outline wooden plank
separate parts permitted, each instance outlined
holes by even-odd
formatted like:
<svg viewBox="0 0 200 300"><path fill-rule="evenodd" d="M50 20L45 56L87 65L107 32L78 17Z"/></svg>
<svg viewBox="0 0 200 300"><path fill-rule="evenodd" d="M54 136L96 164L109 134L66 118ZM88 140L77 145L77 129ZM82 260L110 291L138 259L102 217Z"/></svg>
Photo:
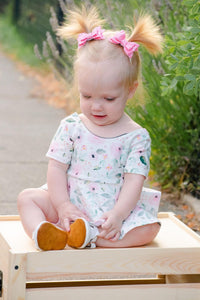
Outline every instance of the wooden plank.
<svg viewBox="0 0 200 300"><path fill-rule="evenodd" d="M8 300L14 300L25 299L26 277L26 255L16 255L12 253L12 251L0 233L0 247L1 245L0 254L0 269L3 273L3 284L2 295L3 299Z"/></svg>
<svg viewBox="0 0 200 300"><path fill-rule="evenodd" d="M0 215L0 221L13 221L20 220L20 216L18 215ZM167 218L171 216L172 216L176 215L172 212L159 212L158 214L158 218Z"/></svg>
<svg viewBox="0 0 200 300"><path fill-rule="evenodd" d="M20 216L18 215L0 215L0 221L13 221L20 220ZM158 214L158 218L166 218L172 215L174 215L174 213L172 212L159 212Z"/></svg>
<svg viewBox="0 0 200 300"><path fill-rule="evenodd" d="M193 231L176 218L172 215L169 216L171 217L165 218L161 218L161 228L158 234L153 243L149 245L149 247L154 245L155 247L157 246L153 244L158 243L159 248L191 248L198 247L200 250L200 237Z"/></svg>
<svg viewBox="0 0 200 300"><path fill-rule="evenodd" d="M13 221L20 220L20 216L18 215L0 215L0 221ZM172 212L159 212L158 214L158 218L165 218L176 215Z"/></svg>
<svg viewBox="0 0 200 300"><path fill-rule="evenodd" d="M194 231L181 221L177 218L176 219L175 215L170 214L169 216L169 220L170 219L173 221L174 225L178 225L179 228L183 230L185 231L183 232L190 234L190 236L196 239L199 243L200 245L200 236L194 232Z"/></svg>
<svg viewBox="0 0 200 300"><path fill-rule="evenodd" d="M39 288L41 289L53 287L59 288L57 287L81 287L88 286L92 287L97 286L112 286L116 285L121 286L128 285L132 285L157 284L164 284L166 279L162 278L137 278L135 279L100 279L94 280L90 279L84 280L78 280L58 281L43 281L37 282L39 281L31 282L27 282L26 287L28 289Z"/></svg>
<svg viewBox="0 0 200 300"><path fill-rule="evenodd" d="M161 223L163 219L171 220L172 221L174 225L179 225L177 226L185 232L188 233L193 237L200 243L200 236L194 232L194 231L181 221L177 218L173 212L159 212L158 215L158 217L161 221Z"/></svg>
<svg viewBox="0 0 200 300"><path fill-rule="evenodd" d="M0 270L1 270L3 274L2 289L2 295L4 299L7 299L8 293L9 269L9 251L10 249L8 245L4 239L3 238L1 234L0 235Z"/></svg>
<svg viewBox="0 0 200 300"><path fill-rule="evenodd" d="M92 287L58 288L36 289L28 289L26 292L26 300L33 300L44 299L53 300L57 299L62 300L70 299L77 300L103 300L101 299L108 300L112 299L119 300L123 299L130 300L136 299L139 300L154 299L171 300L200 300L200 284L184 284L162 285L162 284L157 286L155 285L126 286L118 286L110 287L106 286L102 287Z"/></svg>
<svg viewBox="0 0 200 300"><path fill-rule="evenodd" d="M13 221L20 220L20 216L18 215L0 215L0 221ZM159 218L166 218L172 215L176 215L172 212L159 212L158 215Z"/></svg>
<svg viewBox="0 0 200 300"><path fill-rule="evenodd" d="M115 274L120 274L121 276L143 274L200 274L200 253L199 248L172 249L133 248L135 249L99 249L73 250L52 252L28 253L27 256L27 281L54 280L91 278L92 274L97 274L101 278ZM49 264L52 260L54 264Z"/></svg>
<svg viewBox="0 0 200 300"><path fill-rule="evenodd" d="M20 220L20 216L18 215L0 215L0 221L19 221Z"/></svg>
<svg viewBox="0 0 200 300"><path fill-rule="evenodd" d="M6 221L6 217L3 221L0 221L0 232L2 236L6 241L13 252L18 253L33 252L37 252L37 251L32 240L27 236L19 219L7 220Z"/></svg>
<svg viewBox="0 0 200 300"><path fill-rule="evenodd" d="M10 300L14 300L25 299L26 287L26 254L22 255L18 254L15 254L10 251L10 259L9 270L8 289L8 297L4 299Z"/></svg>
<svg viewBox="0 0 200 300"><path fill-rule="evenodd" d="M140 247L141 249L146 248L160 248L189 248L200 247L200 237L196 234L190 229L175 218L172 214L167 213L163 214L159 214L162 225L159 233L153 242L148 245L144 247ZM7 220L3 217L4 221L0 221L0 231L3 236L14 252L18 253L31 252L37 252L32 241L25 233L20 220L16 220L17 216L11 221ZM136 247L132 249L137 249Z"/></svg>
<svg viewBox="0 0 200 300"><path fill-rule="evenodd" d="M200 283L200 274L193 274L191 275L183 274L181 275L168 275L164 276L166 277L165 280L166 278L166 283Z"/></svg>
<svg viewBox="0 0 200 300"><path fill-rule="evenodd" d="M168 218L171 216L172 216L176 215L172 212L158 212L158 217L159 219Z"/></svg>

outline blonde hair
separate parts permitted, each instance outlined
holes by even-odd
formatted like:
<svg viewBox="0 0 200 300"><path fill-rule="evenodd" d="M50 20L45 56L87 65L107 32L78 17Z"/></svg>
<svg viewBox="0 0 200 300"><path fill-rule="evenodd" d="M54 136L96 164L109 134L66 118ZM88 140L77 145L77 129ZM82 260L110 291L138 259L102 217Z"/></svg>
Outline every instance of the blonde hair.
<svg viewBox="0 0 200 300"><path fill-rule="evenodd" d="M104 35L105 39L101 40L92 40L88 42L80 49L77 50L77 57L75 61L75 73L79 65L79 63L86 59L96 62L106 60L113 60L118 59L117 63L119 64L121 77L124 83L127 87L131 87L136 80L138 80L141 65L139 52L135 51L131 59L125 54L123 48L119 45L113 44L107 40L114 35L116 31L105 30ZM81 8L76 8L72 11L68 11L67 21L59 28L57 34L64 39L77 38L80 33L89 33L96 27L102 25L105 21L99 17L98 11L95 7L91 7L88 11L83 5ZM133 29L129 27L132 32L127 39L130 42L136 42L144 46L151 54L155 55L162 52L162 48L163 38L158 27L150 15L144 14L139 17Z"/></svg>

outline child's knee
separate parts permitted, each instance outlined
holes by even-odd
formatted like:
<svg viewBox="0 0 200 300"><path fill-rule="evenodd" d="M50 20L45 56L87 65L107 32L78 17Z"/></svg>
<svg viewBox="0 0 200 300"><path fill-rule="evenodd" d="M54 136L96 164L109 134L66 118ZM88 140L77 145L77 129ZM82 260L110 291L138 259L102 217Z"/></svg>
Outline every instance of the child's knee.
<svg viewBox="0 0 200 300"><path fill-rule="evenodd" d="M33 189L26 189L21 192L20 193L18 196L17 201L18 210L19 210L23 207L28 204L28 200L29 201L34 198L33 197L34 192Z"/></svg>

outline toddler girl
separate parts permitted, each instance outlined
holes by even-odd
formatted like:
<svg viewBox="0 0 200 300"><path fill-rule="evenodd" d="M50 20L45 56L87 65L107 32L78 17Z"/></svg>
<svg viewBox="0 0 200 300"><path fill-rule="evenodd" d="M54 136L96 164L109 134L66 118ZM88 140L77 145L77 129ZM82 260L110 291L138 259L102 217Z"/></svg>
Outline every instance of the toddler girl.
<svg viewBox="0 0 200 300"><path fill-rule="evenodd" d="M68 22L58 30L58 34L65 39L77 37L78 43L78 49L74 67L79 89L81 114L75 113L62 120L46 154L49 160L46 185L36 189L28 189L19 194L18 201L18 207L22 223L27 234L33 238L38 248L45 250L65 249L66 244L76 248L83 248L89 245L93 247L128 247L144 245L152 241L158 233L160 226L157 216L160 197L160 192L149 190L142 187L149 171L150 139L148 132L128 116L124 111L128 99L132 98L137 88L140 63L138 48L142 44L152 55L162 51L162 38L159 29L148 15L140 17L131 34L128 38L124 31L116 31L104 30L101 26L103 22L99 17L95 8L89 10L83 9L70 12Z"/></svg>

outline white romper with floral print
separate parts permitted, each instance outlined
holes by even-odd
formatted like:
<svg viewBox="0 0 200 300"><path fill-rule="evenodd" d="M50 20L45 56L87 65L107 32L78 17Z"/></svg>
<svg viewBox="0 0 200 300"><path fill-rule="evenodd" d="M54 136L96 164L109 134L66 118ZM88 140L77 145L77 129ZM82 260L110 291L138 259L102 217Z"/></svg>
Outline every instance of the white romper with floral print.
<svg viewBox="0 0 200 300"><path fill-rule="evenodd" d="M77 206L82 211L87 214L91 221L95 222L101 219L103 213L112 209L116 202L123 184L124 177L124 173L129 173L140 174L147 177L149 170L150 147L151 141L148 133L145 128L138 129L126 134L112 138L104 138L95 135L85 127L77 113L73 114L63 119L50 145L47 156L65 164L69 165L67 172L68 189L71 202ZM129 231L135 227L156 222L158 222L157 215L160 198L160 192L155 191L143 188L140 199L128 218L124 220L121 230L121 238Z"/></svg>

